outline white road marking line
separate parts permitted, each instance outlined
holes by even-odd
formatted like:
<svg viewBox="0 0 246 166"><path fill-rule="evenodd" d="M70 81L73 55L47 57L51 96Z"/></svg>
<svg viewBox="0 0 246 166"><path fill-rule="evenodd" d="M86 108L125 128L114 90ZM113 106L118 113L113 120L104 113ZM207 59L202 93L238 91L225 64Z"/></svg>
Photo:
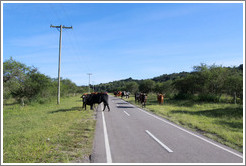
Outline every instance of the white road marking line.
<svg viewBox="0 0 246 166"><path fill-rule="evenodd" d="M200 139L206 142L219 148L232 154L243 159L243 156L236 153L225 148L210 141L195 134L180 127L165 120L157 116L151 114L146 111L142 110L143 109L138 108L139 110L153 117L166 123L183 131Z"/></svg>
<svg viewBox="0 0 246 166"><path fill-rule="evenodd" d="M148 134L157 142L170 153L174 152L164 144L151 133L147 130L145 130L147 134Z"/></svg>
<svg viewBox="0 0 246 166"><path fill-rule="evenodd" d="M106 125L104 114L104 112L102 112L103 127L104 133L105 147L106 151L106 155L107 163L112 163L112 159L111 155L109 142L108 137Z"/></svg>
<svg viewBox="0 0 246 166"><path fill-rule="evenodd" d="M128 114L125 110L124 112L125 114L129 116L131 115L129 114Z"/></svg>

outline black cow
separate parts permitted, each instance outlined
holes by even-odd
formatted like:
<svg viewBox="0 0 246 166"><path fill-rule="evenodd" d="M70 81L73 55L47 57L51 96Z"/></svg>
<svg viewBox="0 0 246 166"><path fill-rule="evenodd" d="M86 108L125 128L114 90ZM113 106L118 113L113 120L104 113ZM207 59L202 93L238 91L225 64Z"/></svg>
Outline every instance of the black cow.
<svg viewBox="0 0 246 166"><path fill-rule="evenodd" d="M147 100L147 94L143 93L141 93L139 99L140 97L140 101L142 105L142 107L145 107Z"/></svg>
<svg viewBox="0 0 246 166"><path fill-rule="evenodd" d="M141 93L137 92L135 94L135 103L138 102L139 104L140 100L140 94Z"/></svg>
<svg viewBox="0 0 246 166"><path fill-rule="evenodd" d="M83 100L83 107L81 108L85 108L86 111L86 105L90 105L91 106L91 110L93 109L93 105L95 104L99 104L103 102L104 103L104 107L103 112L105 109L107 105L108 111L110 111L109 105L108 102L108 94L106 93L94 93L90 94L82 95L81 97Z"/></svg>
<svg viewBox="0 0 246 166"><path fill-rule="evenodd" d="M121 96L122 99L126 94L126 91L122 91Z"/></svg>
<svg viewBox="0 0 246 166"><path fill-rule="evenodd" d="M129 98L130 92L123 91L121 95L121 97L122 99L125 95L125 98Z"/></svg>
<svg viewBox="0 0 246 166"><path fill-rule="evenodd" d="M94 97L92 96L95 94L84 94L81 96L83 104L82 109L85 108L86 111L86 105L90 105L91 106L91 110L92 110L95 103L90 102L92 101Z"/></svg>

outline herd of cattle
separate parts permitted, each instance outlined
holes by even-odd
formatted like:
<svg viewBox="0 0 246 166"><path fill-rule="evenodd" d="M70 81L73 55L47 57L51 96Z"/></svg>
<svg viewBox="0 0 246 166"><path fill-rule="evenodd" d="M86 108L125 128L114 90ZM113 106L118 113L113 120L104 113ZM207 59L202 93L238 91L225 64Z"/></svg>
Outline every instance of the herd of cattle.
<svg viewBox="0 0 246 166"><path fill-rule="evenodd" d="M119 97L119 95L122 99L124 97L129 98L130 94L130 92L122 91L116 91L118 92L114 92L115 97Z"/></svg>
<svg viewBox="0 0 246 166"><path fill-rule="evenodd" d="M142 107L145 107L147 100L147 94L138 92L136 93L135 94L135 103L137 102L142 104ZM117 91L115 92L114 93L115 97L119 97L123 98L125 96L127 98L129 98L130 94L130 92L122 91Z"/></svg>
<svg viewBox="0 0 246 166"><path fill-rule="evenodd" d="M85 108L86 111L86 105L90 105L90 108L93 109L94 104L97 104L104 103L104 105L103 112L107 106L109 112L110 110L108 100L108 94L105 92L100 93L96 92L95 92L88 94L86 93L81 96L83 104L82 109ZM146 105L147 99L147 95L146 93L142 93L138 92L136 93L135 94L135 102L141 103L142 107L145 107ZM123 98L124 96L127 98L129 98L130 94L130 92L122 91L116 91L118 92L114 92L115 97L119 97ZM157 94L157 99L159 104L163 104L164 100L164 95L162 94Z"/></svg>

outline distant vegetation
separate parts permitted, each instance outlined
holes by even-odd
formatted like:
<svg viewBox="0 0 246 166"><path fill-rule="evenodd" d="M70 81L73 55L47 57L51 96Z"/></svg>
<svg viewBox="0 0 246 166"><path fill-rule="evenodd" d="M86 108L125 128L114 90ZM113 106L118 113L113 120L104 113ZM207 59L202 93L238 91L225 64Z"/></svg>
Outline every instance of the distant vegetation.
<svg viewBox="0 0 246 166"><path fill-rule="evenodd" d="M130 91L133 95L135 92L154 93L163 93L167 97L173 99L189 99L197 101L217 102L232 103L242 103L243 97L243 66L242 64L237 67L225 67L213 65L209 66L205 64L201 64L200 66L194 66L192 72L185 72L169 74L170 75L164 74L158 77L154 77L153 79L139 80L135 80L130 78L123 80L115 81L103 84L96 85L95 87L96 91L106 91L110 92L119 91Z"/></svg>
<svg viewBox="0 0 246 166"><path fill-rule="evenodd" d="M237 67L225 67L213 65L209 66L205 64L201 64L200 66L194 66L192 72L184 72L169 74L165 74L151 79L137 80L130 78L123 80L115 81L107 83L90 86L91 91L95 90L99 92L102 91L112 92L119 91L128 91L132 94L137 92L152 93L163 93L168 99L189 99L197 101L219 102L230 103L242 103L243 97L243 66L242 64ZM51 78L41 73L34 67L29 67L22 63L16 61L12 58L11 58L3 63L3 95L4 99L14 98L22 105L32 102L44 103L57 96L57 78ZM88 91L88 86L78 86L69 79L61 79L61 96L75 95L77 93L83 93Z"/></svg>
<svg viewBox="0 0 246 166"><path fill-rule="evenodd" d="M35 103L37 102L42 104L48 101L57 96L57 79L49 77L45 75L40 73L35 67L30 67L20 62L15 61L13 58L11 58L3 63L3 96L6 102L6 99L14 98L18 102L23 105L33 102ZM75 95L75 93L82 93L86 91L86 87L79 87L69 79L61 79L61 97L63 97L71 95Z"/></svg>

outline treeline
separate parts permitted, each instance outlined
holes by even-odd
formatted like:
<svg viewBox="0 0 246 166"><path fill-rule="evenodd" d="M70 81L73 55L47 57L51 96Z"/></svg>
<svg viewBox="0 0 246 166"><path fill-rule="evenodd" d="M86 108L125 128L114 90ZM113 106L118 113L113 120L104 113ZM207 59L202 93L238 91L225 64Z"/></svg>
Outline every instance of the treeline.
<svg viewBox="0 0 246 166"><path fill-rule="evenodd" d="M163 93L167 97L173 99L189 99L201 101L222 102L229 102L227 103L236 102L242 102L243 98L243 65L239 65L238 67L225 67L214 65L209 66L205 64L201 64L200 66L194 66L192 72L185 72L169 74L170 75L165 74L158 77L152 79L142 80L135 80L131 78L123 80L117 81L112 82L95 86L95 91L106 91L110 92L119 91L128 91L134 94L135 92L156 93Z"/></svg>
<svg viewBox="0 0 246 166"><path fill-rule="evenodd" d="M23 105L27 103L34 102L44 103L44 102L48 101L57 96L57 86L58 82L56 78L51 78L41 73L34 67L26 66L25 64L15 61L12 57L3 63L3 98L6 99L13 98L17 101ZM61 79L61 97L67 96L76 93L82 93L86 91L85 87L79 87L69 79Z"/></svg>
<svg viewBox="0 0 246 166"><path fill-rule="evenodd" d="M137 92L152 93L160 93L165 94L165 97L172 99L189 99L203 101L222 102L226 102L230 103L234 102L238 102L242 103L243 97L243 65L239 65L238 67L225 67L213 65L209 66L205 64L202 64L198 66L194 66L192 72L185 72L169 74L164 74L158 77L155 77L151 79L141 80L137 80L130 78L123 80L115 81L107 83L95 85L90 87L90 91L104 92L127 91L131 92L132 95ZM3 63L3 98L6 99L13 98L23 105L27 103L34 102L44 103L44 102L48 101L57 96L57 79L42 74L34 67L27 66L24 64L16 61L12 58L11 58ZM69 79L61 79L61 97L65 96L74 95L76 92L81 94L88 91L88 86L78 86Z"/></svg>

